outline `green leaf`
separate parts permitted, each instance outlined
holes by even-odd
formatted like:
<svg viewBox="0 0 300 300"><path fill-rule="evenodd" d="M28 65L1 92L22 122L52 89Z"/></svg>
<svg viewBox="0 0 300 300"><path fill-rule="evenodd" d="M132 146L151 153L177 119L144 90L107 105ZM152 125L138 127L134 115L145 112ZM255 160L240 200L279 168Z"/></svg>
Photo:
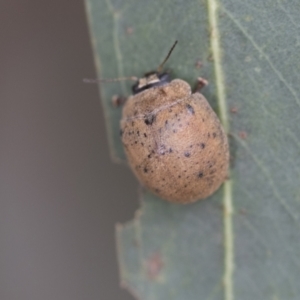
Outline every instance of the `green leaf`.
<svg viewBox="0 0 300 300"><path fill-rule="evenodd" d="M206 1L182 0L172 1L86 0L98 73L101 78L113 78L132 75L140 76L158 66L175 40L180 41L166 65L175 77L182 78L192 85L198 76L208 79L211 84L202 92L219 115L230 137L232 164L230 178L217 193L208 199L191 205L184 206L167 203L147 193L143 197L142 206L135 219L126 225L117 227L118 248L122 284L140 299L221 299L229 300L278 299L300 299L300 131L300 1L264 1L210 0ZM105 84L101 85L101 96L105 111L112 154L114 158L124 160L124 154L119 136L119 122L121 110L112 107L110 100L113 94L130 95L130 82ZM203 64L199 70L196 66L197 60Z"/></svg>

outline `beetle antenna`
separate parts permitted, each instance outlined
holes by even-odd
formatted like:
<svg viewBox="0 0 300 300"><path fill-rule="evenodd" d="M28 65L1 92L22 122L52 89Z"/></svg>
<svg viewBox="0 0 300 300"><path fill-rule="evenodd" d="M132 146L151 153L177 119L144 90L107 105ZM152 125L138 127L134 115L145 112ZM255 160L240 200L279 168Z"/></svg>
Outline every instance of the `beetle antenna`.
<svg viewBox="0 0 300 300"><path fill-rule="evenodd" d="M162 63L161 63L157 69L157 71L159 74L162 70L164 65L169 58L177 43L178 43L177 39L169 51L166 57Z"/></svg>
<svg viewBox="0 0 300 300"><path fill-rule="evenodd" d="M109 82L114 82L126 80L138 81L138 78L134 76L130 76L132 77L122 77L118 78L102 79L89 79L87 78L83 79L83 82L86 83L92 83Z"/></svg>

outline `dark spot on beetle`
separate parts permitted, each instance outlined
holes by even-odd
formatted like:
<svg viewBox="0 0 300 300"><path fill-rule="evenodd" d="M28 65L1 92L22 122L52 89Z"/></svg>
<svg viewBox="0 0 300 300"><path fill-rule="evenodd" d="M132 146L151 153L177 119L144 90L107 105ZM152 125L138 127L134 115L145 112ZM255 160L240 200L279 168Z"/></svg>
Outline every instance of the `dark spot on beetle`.
<svg viewBox="0 0 300 300"><path fill-rule="evenodd" d="M203 150L205 148L205 144L203 143L200 144L200 145Z"/></svg>
<svg viewBox="0 0 300 300"><path fill-rule="evenodd" d="M203 172L199 172L198 175L199 178L202 178L204 176Z"/></svg>
<svg viewBox="0 0 300 300"><path fill-rule="evenodd" d="M210 138L210 133L207 134L208 138Z"/></svg>
<svg viewBox="0 0 300 300"><path fill-rule="evenodd" d="M124 133L122 129L120 129L119 133L122 138L123 134Z"/></svg>
<svg viewBox="0 0 300 300"><path fill-rule="evenodd" d="M190 148L194 147L192 146L194 145L190 145Z"/></svg>
<svg viewBox="0 0 300 300"><path fill-rule="evenodd" d="M161 192L160 191L160 190L156 188L155 191L157 193Z"/></svg>
<svg viewBox="0 0 300 300"><path fill-rule="evenodd" d="M129 132L128 135L131 135L131 132Z"/></svg>
<svg viewBox="0 0 300 300"><path fill-rule="evenodd" d="M145 172L143 173L147 173L148 171L149 170L145 167L143 171Z"/></svg>
<svg viewBox="0 0 300 300"><path fill-rule="evenodd" d="M140 132L138 130L137 133L138 137L140 134Z"/></svg>
<svg viewBox="0 0 300 300"><path fill-rule="evenodd" d="M172 153L173 152L172 148L169 148L169 153Z"/></svg>
<svg viewBox="0 0 300 300"><path fill-rule="evenodd" d="M173 132L174 133L176 133L178 131L174 129Z"/></svg>
<svg viewBox="0 0 300 300"><path fill-rule="evenodd" d="M153 173L153 170L151 170L151 173Z"/></svg>
<svg viewBox="0 0 300 300"><path fill-rule="evenodd" d="M214 139L217 135L214 131L213 136Z"/></svg>
<svg viewBox="0 0 300 300"><path fill-rule="evenodd" d="M170 114L172 111L172 109L169 109Z"/></svg>
<svg viewBox="0 0 300 300"><path fill-rule="evenodd" d="M193 115L195 114L195 112L193 106L192 106L189 104L187 104L186 107L189 113Z"/></svg>
<svg viewBox="0 0 300 300"><path fill-rule="evenodd" d="M139 143L137 142L139 141L135 141L135 144Z"/></svg>
<svg viewBox="0 0 300 300"><path fill-rule="evenodd" d="M162 178L162 181L165 181L165 178ZM163 184L163 186L164 186L164 185Z"/></svg>
<svg viewBox="0 0 300 300"><path fill-rule="evenodd" d="M151 154L149 154L148 156L149 160L151 158Z"/></svg>
<svg viewBox="0 0 300 300"><path fill-rule="evenodd" d="M184 151L184 156L186 157L190 157L191 154L190 153L186 151L185 153Z"/></svg>
<svg viewBox="0 0 300 300"><path fill-rule="evenodd" d="M144 137L147 137L147 135L148 134L144 133Z"/></svg>
<svg viewBox="0 0 300 300"><path fill-rule="evenodd" d="M206 119L202 118L202 121L205 122L205 120Z"/></svg>
<svg viewBox="0 0 300 300"><path fill-rule="evenodd" d="M180 117L179 119L178 117L177 121L181 121Z"/></svg>
<svg viewBox="0 0 300 300"><path fill-rule="evenodd" d="M188 185L184 185L184 188L188 187L186 186Z"/></svg>
<svg viewBox="0 0 300 300"><path fill-rule="evenodd" d="M138 113L138 111L136 109L134 112L134 115L137 115Z"/></svg>
<svg viewBox="0 0 300 300"><path fill-rule="evenodd" d="M168 124L168 120L166 120L165 123L166 126Z"/></svg>
<svg viewBox="0 0 300 300"><path fill-rule="evenodd" d="M209 174L211 175L215 173L216 171L217 170L212 170L212 172L211 170Z"/></svg>
<svg viewBox="0 0 300 300"><path fill-rule="evenodd" d="M145 143L141 142L141 145L144 146L144 144Z"/></svg>
<svg viewBox="0 0 300 300"><path fill-rule="evenodd" d="M133 127L135 124L133 120L131 124Z"/></svg>
<svg viewBox="0 0 300 300"><path fill-rule="evenodd" d="M212 168L213 165L211 164L210 163L209 168Z"/></svg>
<svg viewBox="0 0 300 300"><path fill-rule="evenodd" d="M146 125L152 125L155 120L155 115L153 114L149 114L145 116L145 120L144 121Z"/></svg>
<svg viewBox="0 0 300 300"><path fill-rule="evenodd" d="M179 114L175 113L175 117L179 116L177 115Z"/></svg>
<svg viewBox="0 0 300 300"><path fill-rule="evenodd" d="M181 178L180 174L179 176L178 174L178 178Z"/></svg>
<svg viewBox="0 0 300 300"><path fill-rule="evenodd" d="M167 93L163 88L159 90L161 91L160 92L161 96L166 96L167 94Z"/></svg>

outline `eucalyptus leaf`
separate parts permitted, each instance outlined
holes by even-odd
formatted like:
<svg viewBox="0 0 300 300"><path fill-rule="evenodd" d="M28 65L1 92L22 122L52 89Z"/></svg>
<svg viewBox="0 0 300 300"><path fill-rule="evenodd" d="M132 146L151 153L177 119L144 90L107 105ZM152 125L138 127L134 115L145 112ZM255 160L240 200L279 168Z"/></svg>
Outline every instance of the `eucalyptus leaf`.
<svg viewBox="0 0 300 300"><path fill-rule="evenodd" d="M141 207L133 221L117 227L118 250L122 284L140 299L217 299L234 300L273 299L295 300L300 298L300 127L300 1L264 1L210 0L206 1L182 0L170 1L122 0L86 0L86 4L98 75L102 78L113 78L127 76L141 76L146 72L157 68L175 40L180 41L165 66L175 78L181 78L193 85L198 76L206 78L210 84L202 92L220 117L230 137L231 153L231 168L230 179L212 197L194 204L184 206L167 203L148 193L143 193ZM125 159L119 135L119 121L122 109L113 107L111 101L112 95L130 96L130 82L106 83L100 86L102 103L105 111L112 157L118 160Z"/></svg>

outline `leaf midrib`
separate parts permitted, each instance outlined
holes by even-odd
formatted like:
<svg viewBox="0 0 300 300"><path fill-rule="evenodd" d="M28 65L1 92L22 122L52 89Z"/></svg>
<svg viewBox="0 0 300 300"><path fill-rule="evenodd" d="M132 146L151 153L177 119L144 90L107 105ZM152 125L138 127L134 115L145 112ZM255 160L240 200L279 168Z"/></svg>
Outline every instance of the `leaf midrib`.
<svg viewBox="0 0 300 300"><path fill-rule="evenodd" d="M222 67L222 60L220 40L220 35L218 25L218 5L217 0L208 0L208 17L210 29L211 50L214 63L215 80L216 86L217 98L220 116L221 121L227 133L229 132L229 122L227 112L226 97L225 84ZM224 234L224 300L234 300L234 295L233 289L234 283L233 279L234 267L234 242L233 223L232 221L233 213L232 185L231 180L227 180L224 184L223 189L223 198L224 210L223 214Z"/></svg>

